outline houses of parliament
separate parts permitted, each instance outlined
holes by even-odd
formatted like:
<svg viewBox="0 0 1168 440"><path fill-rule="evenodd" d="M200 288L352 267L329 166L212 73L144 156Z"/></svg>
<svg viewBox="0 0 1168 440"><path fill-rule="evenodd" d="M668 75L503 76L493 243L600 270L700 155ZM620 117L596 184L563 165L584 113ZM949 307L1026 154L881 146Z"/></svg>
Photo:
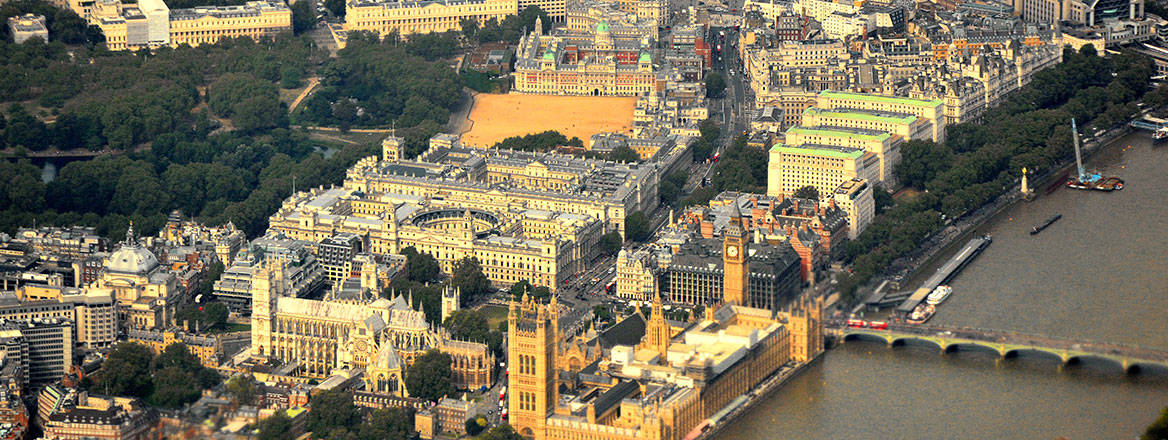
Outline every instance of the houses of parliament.
<svg viewBox="0 0 1168 440"><path fill-rule="evenodd" d="M789 307L777 312L746 306L747 265L751 253L744 251L745 234L726 234L723 245L724 285L722 303L707 305L702 316L694 316L689 323L672 322L665 319L660 293L655 296L649 315L626 318L644 323L643 335L639 325L626 325L624 320L598 336L594 332L573 336L563 335L559 326L560 306L554 296L546 305L526 298L510 304L508 320L509 400L510 423L523 437L536 440L677 440L700 433L706 419L758 385L787 363L807 363L823 353L822 298L803 295Z"/></svg>

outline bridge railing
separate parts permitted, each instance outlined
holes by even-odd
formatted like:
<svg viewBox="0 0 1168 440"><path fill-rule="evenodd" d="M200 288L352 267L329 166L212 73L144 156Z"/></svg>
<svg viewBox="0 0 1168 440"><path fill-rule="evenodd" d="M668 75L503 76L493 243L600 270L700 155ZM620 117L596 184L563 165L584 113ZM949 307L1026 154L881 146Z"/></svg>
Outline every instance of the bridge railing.
<svg viewBox="0 0 1168 440"><path fill-rule="evenodd" d="M850 327L844 320L829 320L824 322L825 327L831 329L877 332L893 332L929 336L942 336L991 342L1008 343L1012 341L1028 340L1032 345L1065 345L1073 347L1078 346L1080 350L1090 347L1096 350L1122 350L1144 352L1168 357L1168 353L1162 350L1145 348L1135 345L1096 341L1085 339L1073 339L1054 337L1038 333L1025 333L977 327L954 327L911 325L889 323L887 329L876 329L865 327Z"/></svg>

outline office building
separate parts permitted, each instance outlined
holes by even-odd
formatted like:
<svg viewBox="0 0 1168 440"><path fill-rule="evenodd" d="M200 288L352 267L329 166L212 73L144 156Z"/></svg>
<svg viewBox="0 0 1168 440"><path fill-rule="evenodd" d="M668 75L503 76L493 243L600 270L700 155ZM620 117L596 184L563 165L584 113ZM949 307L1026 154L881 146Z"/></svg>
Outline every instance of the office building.
<svg viewBox="0 0 1168 440"><path fill-rule="evenodd" d="M48 43L49 37L44 16L29 13L24 15L9 17L7 21L8 27L14 43L20 44L32 38L38 38L43 42Z"/></svg>
<svg viewBox="0 0 1168 440"><path fill-rule="evenodd" d="M345 10L345 20L343 29L348 32L359 31L370 31L383 37L395 32L400 35L406 36L419 33L439 33L449 31L461 31L460 21L471 18L481 24L494 20L500 22L518 13L520 6L516 0L447 0L443 1L421 0L347 0Z"/></svg>

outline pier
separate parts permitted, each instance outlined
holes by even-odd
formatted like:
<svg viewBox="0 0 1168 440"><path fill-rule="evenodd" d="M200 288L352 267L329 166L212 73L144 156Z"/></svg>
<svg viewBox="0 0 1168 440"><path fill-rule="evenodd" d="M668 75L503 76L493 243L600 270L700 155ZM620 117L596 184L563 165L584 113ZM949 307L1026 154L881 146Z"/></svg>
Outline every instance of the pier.
<svg viewBox="0 0 1168 440"><path fill-rule="evenodd" d="M1168 369L1168 351L1149 349L1119 344L1057 338L996 330L958 327L888 324L887 330L862 327L848 327L844 321L825 322L826 334L833 337L841 343L858 339L878 340L892 346L902 345L910 340L929 343L938 346L943 354L964 350L977 349L995 352L1002 358L1013 358L1026 352L1056 359L1065 364L1074 364L1087 359L1096 359L1106 361L1120 367L1129 374L1138 372L1141 368L1152 367Z"/></svg>
<svg viewBox="0 0 1168 440"><path fill-rule="evenodd" d="M899 313L909 313L927 297L936 287L949 281L984 250L991 243L991 237L974 237L966 243L962 249L944 264L916 290L910 294L906 292L891 292L879 295L874 295L865 302L869 305L879 307L888 306L900 302L896 309Z"/></svg>
<svg viewBox="0 0 1168 440"><path fill-rule="evenodd" d="M1153 131L1168 129L1168 120L1147 116L1143 116L1142 118L1136 119L1130 122L1131 127Z"/></svg>

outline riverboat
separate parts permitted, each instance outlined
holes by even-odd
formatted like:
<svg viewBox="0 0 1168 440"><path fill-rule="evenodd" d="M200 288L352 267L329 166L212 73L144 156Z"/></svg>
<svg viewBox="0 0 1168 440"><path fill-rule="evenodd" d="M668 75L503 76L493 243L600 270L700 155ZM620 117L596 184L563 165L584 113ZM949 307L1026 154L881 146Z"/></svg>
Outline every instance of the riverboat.
<svg viewBox="0 0 1168 440"><path fill-rule="evenodd" d="M1055 222L1062 218L1062 214L1056 214L1045 221L1037 225L1033 226L1031 232L1030 230L1030 235L1035 235L1041 232Z"/></svg>
<svg viewBox="0 0 1168 440"><path fill-rule="evenodd" d="M948 298L948 297L952 292L952 287L945 285L940 285L933 290L926 298L926 303L930 305L938 305Z"/></svg>
<svg viewBox="0 0 1168 440"><path fill-rule="evenodd" d="M1093 190L1109 192L1123 189L1124 184L1123 180L1118 177L1112 176L1104 176L1098 173L1085 171L1082 164L1079 138L1074 118L1072 120L1072 126L1077 170L1077 174L1069 177L1066 181L1066 186L1074 189Z"/></svg>
<svg viewBox="0 0 1168 440"><path fill-rule="evenodd" d="M1162 142L1168 139L1168 127L1163 127L1152 132L1152 137L1153 141L1158 142Z"/></svg>
<svg viewBox="0 0 1168 440"><path fill-rule="evenodd" d="M934 315L936 310L936 306L931 304L920 304L912 311L906 321L908 323L917 325L922 324L929 320Z"/></svg>

